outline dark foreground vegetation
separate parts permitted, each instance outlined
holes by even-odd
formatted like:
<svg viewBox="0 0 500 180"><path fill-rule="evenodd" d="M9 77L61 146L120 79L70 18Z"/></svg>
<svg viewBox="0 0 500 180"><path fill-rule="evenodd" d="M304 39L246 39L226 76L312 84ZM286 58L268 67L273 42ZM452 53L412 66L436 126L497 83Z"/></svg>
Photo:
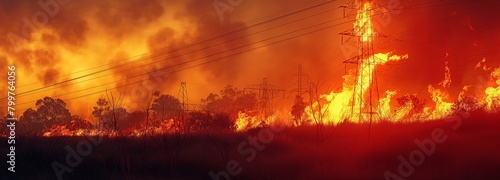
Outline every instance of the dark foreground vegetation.
<svg viewBox="0 0 500 180"><path fill-rule="evenodd" d="M403 124L383 123L372 125L369 133L368 125L350 124L342 124L336 127L309 127L287 128L280 132L271 131L263 136L269 143L258 141L261 147L251 146L248 137L257 137L262 128L243 133L205 133L181 135L168 135L143 138L104 138L102 142L96 146L92 146L91 152L86 156L82 155L80 164L70 158L72 165L65 160L70 152L67 147L76 151L79 143L89 141L84 137L16 137L16 173L7 173L6 169L1 171L0 179L57 179L52 164L56 162L70 169L71 173L66 172L61 176L65 179L211 179L210 172L216 174L226 170L228 162L238 162L237 166L231 167L239 172L230 179L385 179L385 175L394 179L402 178L407 179L500 179L500 115L473 114L468 118L461 118L453 120ZM424 152L414 141L429 142L436 135L443 142L433 142L435 149L428 154L415 159L417 151ZM421 164L413 165L409 162L401 163L410 159L413 151L413 160ZM1 143L1 154L8 152L5 143ZM424 148L431 151L432 145L427 144ZM398 168L404 164L402 169L405 174L401 174ZM246 153L238 152L239 145ZM254 150L256 157L252 156L250 148ZM86 152L85 146L81 151Z"/></svg>

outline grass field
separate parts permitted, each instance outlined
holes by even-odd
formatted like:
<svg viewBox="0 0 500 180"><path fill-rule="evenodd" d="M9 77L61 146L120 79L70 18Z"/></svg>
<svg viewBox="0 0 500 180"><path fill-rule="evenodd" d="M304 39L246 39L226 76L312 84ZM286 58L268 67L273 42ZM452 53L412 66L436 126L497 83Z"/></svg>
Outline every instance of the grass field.
<svg viewBox="0 0 500 180"><path fill-rule="evenodd" d="M168 135L143 138L105 138L96 145L84 137L16 137L16 174L9 173L3 170L0 179L56 179L57 177L52 165L55 161L71 170L61 175L65 179L211 179L210 172L222 179L226 175L232 179L500 179L500 115L471 114L472 117L428 122L400 123L381 123L372 125L369 132L369 126L362 124L344 124L334 127L308 127L288 128L278 131L267 129L256 129L243 133L211 133L189 134L185 136ZM65 159L71 151L67 147L78 153L84 151L80 161L70 158L70 163ZM7 147L1 146L2 152L8 152ZM420 147L415 141L422 142Z"/></svg>

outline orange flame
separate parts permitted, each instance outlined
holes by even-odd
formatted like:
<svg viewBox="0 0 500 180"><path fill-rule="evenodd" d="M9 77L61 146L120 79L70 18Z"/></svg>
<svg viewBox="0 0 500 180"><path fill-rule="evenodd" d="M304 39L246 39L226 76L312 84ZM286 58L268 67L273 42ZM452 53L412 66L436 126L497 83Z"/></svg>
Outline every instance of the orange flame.
<svg viewBox="0 0 500 180"><path fill-rule="evenodd" d="M347 121L358 123L364 123L362 119L367 119L366 114L356 114L356 109L361 109L367 106L366 101L365 94L373 84L373 79L377 65L383 65L389 62L404 60L409 58L408 54L404 55L393 55L391 51L387 53L376 53L358 61L359 65L358 69L350 71L347 75L343 76L343 82L341 90L337 92L331 91L330 93L321 95L319 100L304 109L304 113L302 118L307 120L300 125L305 125L318 122L323 124L334 125ZM444 79L438 84L441 89L435 87L431 85L428 86L428 90L435 107L424 107L422 111L417 114L412 114L412 110L418 105L412 103L412 101L407 101L395 110L391 106L391 101L397 93L397 91L389 90L385 91L386 95L377 101L374 111L378 112L378 116L375 116L375 122L382 120L386 120L394 122L405 120L421 119L430 120L436 120L450 116L453 112L453 108L456 104L450 101L450 97L446 89L450 87L452 80L451 70L447 61L445 65ZM293 126L292 115L287 111L278 111L271 115L266 117L259 115L252 115L247 112L238 112L238 116L235 121L236 131L243 131L254 128L280 125ZM120 135L126 136L137 137L152 134L164 134L182 131L184 127L179 124L179 119L170 119L159 122L150 124L143 123L138 127L134 127L122 131ZM373 43L373 38L377 35L372 23L372 4L368 2L361 5L356 18L356 22L353 24L355 33L360 39L358 43ZM484 89L484 98L477 103L489 111L496 111L500 106L500 66L491 72L491 78L494 85ZM67 125L53 125L51 129L43 134L43 136L75 136L109 134L117 135L117 132L106 132L95 129L73 128ZM489 71L492 69L485 66L486 60L484 57L474 68ZM465 93L472 86L465 86L458 96L458 100L465 100ZM364 73L355 73L356 71Z"/></svg>
<svg viewBox="0 0 500 180"><path fill-rule="evenodd" d="M375 32L373 28L371 16L372 16L372 4L370 3L365 3L361 6L363 7L358 11L356 19L358 19L357 20L354 25L354 30L358 36L362 37L361 40L363 42L370 42L373 40L373 36L375 36Z"/></svg>
<svg viewBox="0 0 500 180"><path fill-rule="evenodd" d="M486 96L485 100L484 100L487 112L488 111L493 112L497 111L497 108L500 107L500 67L498 68L497 68L491 73L491 77L494 82L496 87L489 87L484 91Z"/></svg>

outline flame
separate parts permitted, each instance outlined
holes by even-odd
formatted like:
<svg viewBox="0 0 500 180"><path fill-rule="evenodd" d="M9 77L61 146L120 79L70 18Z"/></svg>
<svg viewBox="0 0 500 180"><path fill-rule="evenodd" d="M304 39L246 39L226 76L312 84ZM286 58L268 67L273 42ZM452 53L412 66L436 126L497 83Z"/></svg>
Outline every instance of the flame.
<svg viewBox="0 0 500 180"><path fill-rule="evenodd" d="M407 117L411 115L411 111L414 107L414 104L408 100L405 104L396 111L390 120L395 121L399 121L405 118L407 119L411 119L413 117Z"/></svg>
<svg viewBox="0 0 500 180"><path fill-rule="evenodd" d="M449 98L449 97L448 93L439 89L436 89L431 85L428 86L428 91L431 95L431 97L435 104L435 108L432 112L428 113L428 119L430 120L434 120L443 118L452 114L452 110L453 104L454 103L446 102ZM427 109L429 109L428 106Z"/></svg>
<svg viewBox="0 0 500 180"><path fill-rule="evenodd" d="M496 87L487 87L485 91L484 90L486 97L484 101L485 103L485 108L487 111L494 112L496 111L499 106L500 108L500 67L499 67L495 69L491 74L492 81L494 81Z"/></svg>
<svg viewBox="0 0 500 180"><path fill-rule="evenodd" d="M71 120L69 123L61 124L55 124L47 131L42 133L42 136L48 137L59 136L76 136L95 135L100 134L91 123L85 120L79 119L73 119L75 120Z"/></svg>
<svg viewBox="0 0 500 180"><path fill-rule="evenodd" d="M44 133L43 132L43 136L47 137L54 136L70 136L74 134L65 126L63 125L53 125L50 130Z"/></svg>
<svg viewBox="0 0 500 180"><path fill-rule="evenodd" d="M127 130L124 134L125 136L136 137L140 137L146 135L144 134L151 135L159 135L173 133L177 132L181 132L183 131L182 127L179 123L180 119L175 119L171 118L173 119L164 120L160 122L148 124L148 127L144 121L137 129L137 127L133 127Z"/></svg>
<svg viewBox="0 0 500 180"><path fill-rule="evenodd" d="M246 131L246 130L260 127L279 126L291 126L293 125L292 118L293 120L291 113L287 111L281 110L283 111L277 111L275 112L271 115L267 117L261 116L262 115L253 116L243 112L238 112L238 117L235 122L236 127L236 131L240 132L242 131Z"/></svg>
<svg viewBox="0 0 500 180"><path fill-rule="evenodd" d="M475 69L480 69L481 67L483 71L488 71L492 70L492 67L488 67L486 64L486 60L487 61L485 57L483 57L483 59L476 64Z"/></svg>
<svg viewBox="0 0 500 180"><path fill-rule="evenodd" d="M396 109L391 105L392 99L397 95L397 90L386 90L385 95L372 105L366 103L373 99L368 99L368 92L374 84L375 69L380 65L408 59L409 55L395 55L391 52L383 53L363 54L358 61L358 67L342 77L344 81L340 90L320 95L317 99L311 98L309 106L305 108L302 118L306 120L295 125L311 125L319 123L330 125L336 125L343 122L365 123L369 115L359 110L370 106L378 115L374 117L375 123L384 120L395 122L412 120L435 120L444 118L454 113L454 106L467 110L472 110L475 105L484 106L484 109L492 112L497 110L500 106L500 66L491 72L492 86L484 88L484 98L473 102L460 104L452 102L451 98L446 89L450 87L452 82L451 69L447 60L445 64L443 81L435 85L428 85L427 91L432 99L433 106L424 106L414 101L398 101L399 105ZM75 120L68 124L53 125L43 136L68 136L101 135L140 137L147 135L160 135L185 131L183 123L180 116L171 119L154 122L143 121L141 124L119 132L99 130L95 127L83 127ZM240 132L255 128L283 125L288 126L294 126L293 119L289 111L277 111L268 116L260 115L249 112L238 112L237 118L234 120L236 131ZM371 2L361 3L354 25L354 34L360 37L358 43L373 44L373 39L377 34L373 27L372 20L373 6ZM458 102L467 100L466 93L472 86L464 86L457 98ZM476 64L475 69L481 69L488 72L493 69L486 66L486 58ZM407 97L416 98L415 94ZM91 119L89 112L86 119ZM446 52L446 58L450 55Z"/></svg>
<svg viewBox="0 0 500 180"><path fill-rule="evenodd" d="M238 118L237 118L235 123L236 125L236 130L238 131L242 131L251 128L256 128L259 124L259 122L257 116L251 116L247 114L242 112L238 112Z"/></svg>
<svg viewBox="0 0 500 180"><path fill-rule="evenodd" d="M438 84L442 86L445 88L449 88L449 86L450 86L452 82L451 77L451 72L450 68L448 64L448 61L446 61L445 64L445 76L443 81Z"/></svg>
<svg viewBox="0 0 500 180"><path fill-rule="evenodd" d="M375 69L377 65L383 65L390 61L399 61L404 59L408 59L408 55L398 56L400 55L392 55L392 51L387 53L379 53L365 57L360 56L360 58L366 58L358 61L359 65L356 74L352 71L347 75L343 77L344 81L341 92L331 92L320 97L328 102L323 106L317 101L305 110L306 115L308 119L315 120L319 119L325 123L335 125L346 120L359 123L369 118L367 114L356 110L366 108L366 94L373 82ZM355 34L360 37L360 43L373 43L373 39L376 34L371 20L372 12L372 5L369 1L363 4L358 12L354 26ZM379 100L378 105L374 110L381 115L376 119L384 118L388 118L390 113L390 98L395 95L395 92L387 92L387 97ZM374 107L373 103L370 107Z"/></svg>
<svg viewBox="0 0 500 180"><path fill-rule="evenodd" d="M373 40L373 36L375 36L375 31L374 31L371 17L372 15L372 4L370 3L365 3L361 6L363 7L358 11L356 19L358 19L357 20L354 25L354 29L357 35L361 37L361 42L372 42Z"/></svg>
<svg viewBox="0 0 500 180"><path fill-rule="evenodd" d="M397 93L398 92L394 91L387 90L386 93L386 97L380 99L380 105L379 107L381 108L380 113L380 117L381 119L390 120L392 119L391 104L391 98L394 97Z"/></svg>

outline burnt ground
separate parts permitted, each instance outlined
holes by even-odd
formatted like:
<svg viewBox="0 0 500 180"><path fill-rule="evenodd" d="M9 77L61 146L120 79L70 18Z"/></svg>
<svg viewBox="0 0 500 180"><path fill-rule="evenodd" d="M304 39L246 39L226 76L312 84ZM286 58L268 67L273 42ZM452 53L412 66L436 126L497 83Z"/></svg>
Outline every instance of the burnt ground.
<svg viewBox="0 0 500 180"><path fill-rule="evenodd" d="M256 129L243 133L194 133L183 136L169 135L144 138L103 138L102 142L95 145L84 137L16 137L16 173L8 173L5 161L8 151L5 138L0 139L3 164L0 179L58 179L52 165L55 161L60 171L69 170L61 176L65 179L211 179L210 172L220 175L221 180L226 173L231 179L387 179L425 179L500 179L500 115L477 113L470 117L419 123L381 123L372 125L369 132L369 126L362 124L344 124L334 127L311 127L287 128L281 131L268 129ZM70 154L69 163L66 158ZM257 142L252 142L254 136ZM420 147L416 141L421 143Z"/></svg>

